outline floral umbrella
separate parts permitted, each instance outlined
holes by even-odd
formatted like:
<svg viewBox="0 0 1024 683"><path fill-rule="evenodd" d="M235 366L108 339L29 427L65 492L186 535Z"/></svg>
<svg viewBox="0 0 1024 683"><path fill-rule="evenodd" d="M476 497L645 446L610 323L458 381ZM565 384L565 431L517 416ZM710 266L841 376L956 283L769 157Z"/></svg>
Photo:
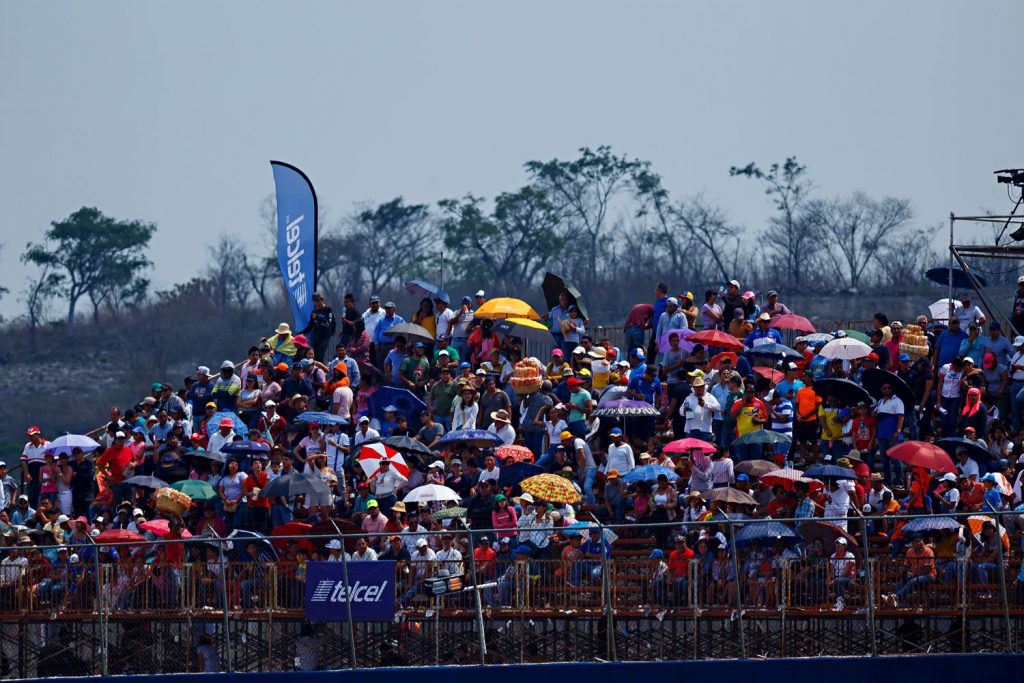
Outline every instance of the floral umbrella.
<svg viewBox="0 0 1024 683"><path fill-rule="evenodd" d="M534 454L530 449L524 446L514 445L506 445L497 449L495 453L501 463L507 458L511 457L517 462L523 462L532 463L534 460Z"/></svg>
<svg viewBox="0 0 1024 683"><path fill-rule="evenodd" d="M580 494L568 479L554 474L542 473L526 479L519 483L524 492L528 492L537 499L551 502L570 503L578 503L581 499Z"/></svg>

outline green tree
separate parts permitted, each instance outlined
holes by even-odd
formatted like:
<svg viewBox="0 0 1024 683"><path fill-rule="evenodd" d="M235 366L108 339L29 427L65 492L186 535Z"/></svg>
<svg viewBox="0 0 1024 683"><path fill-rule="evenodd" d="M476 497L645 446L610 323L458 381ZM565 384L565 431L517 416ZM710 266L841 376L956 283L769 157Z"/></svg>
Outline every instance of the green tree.
<svg viewBox="0 0 1024 683"><path fill-rule="evenodd" d="M66 331L69 340L73 339L74 320L77 306L82 297L88 297L94 303L94 316L98 313L99 305L106 300L121 297L138 297L144 290L146 283L143 273L152 265L144 253L156 228L154 224L138 220L122 221L106 216L96 208L83 207L64 220L52 222L42 244L28 243L22 260L59 276L59 291L68 303Z"/></svg>
<svg viewBox="0 0 1024 683"><path fill-rule="evenodd" d="M469 194L461 200L450 199L441 201L438 206L447 214L441 223L445 246L455 252L456 266L464 278L493 282L497 287L507 289L528 284L536 280L550 258L562 249L564 241L557 231L560 219L558 211L543 191L531 186L527 186L513 193L503 193L496 198L494 210L489 216L481 209L482 199Z"/></svg>

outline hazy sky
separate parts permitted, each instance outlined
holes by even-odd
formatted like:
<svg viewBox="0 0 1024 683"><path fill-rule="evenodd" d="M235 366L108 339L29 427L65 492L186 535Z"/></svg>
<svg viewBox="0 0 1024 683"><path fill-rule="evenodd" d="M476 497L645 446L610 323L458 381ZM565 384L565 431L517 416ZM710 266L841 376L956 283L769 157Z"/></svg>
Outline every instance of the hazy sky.
<svg viewBox="0 0 1024 683"><path fill-rule="evenodd" d="M0 308L8 316L24 308L17 296L27 273L17 260L27 240L39 240L48 223L88 204L118 218L143 218L158 223L151 254L159 287L187 279L203 266L218 232L249 236L259 229L258 207L273 188L269 159L287 160L307 171L334 220L357 202L402 196L419 203L471 192L486 196L522 186L524 160L572 157L577 147L610 144L619 152L650 160L675 196L701 191L727 207L734 221L759 229L771 207L753 182L728 178L728 166L755 160L763 164L794 154L807 164L822 196L854 191L909 197L920 223L943 223L950 211L1009 210L1005 192L993 181L992 169L1023 164L1018 46L1024 6L1020 1L748 2L254 2L56 2L4 0L0 5L0 198L2 202L0 283L12 290Z"/></svg>

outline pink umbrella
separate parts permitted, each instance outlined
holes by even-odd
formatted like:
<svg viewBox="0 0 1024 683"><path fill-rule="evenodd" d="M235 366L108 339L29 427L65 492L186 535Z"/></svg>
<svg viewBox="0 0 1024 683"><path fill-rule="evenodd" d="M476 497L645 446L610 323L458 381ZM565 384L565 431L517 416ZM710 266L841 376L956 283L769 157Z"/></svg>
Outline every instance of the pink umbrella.
<svg viewBox="0 0 1024 683"><path fill-rule="evenodd" d="M673 453L689 453L694 450L698 450L704 453L714 453L717 449L715 446L702 440L694 438L685 438L670 442L662 449L666 452Z"/></svg>
<svg viewBox="0 0 1024 683"><path fill-rule="evenodd" d="M152 533L158 537L162 537L169 533L169 520L163 519L150 520L138 526L140 529ZM182 529L182 538L188 538L193 535L186 529Z"/></svg>
<svg viewBox="0 0 1024 683"><path fill-rule="evenodd" d="M770 327L780 329L786 329L811 333L815 333L816 329L808 319L802 316L790 313L777 316L772 319L770 323Z"/></svg>
<svg viewBox="0 0 1024 683"><path fill-rule="evenodd" d="M406 477L410 475L410 469L400 452L382 443L372 443L370 444L363 444L360 448L358 459L361 466L368 479L373 477L379 470L379 463L381 459L388 459L396 471Z"/></svg>
<svg viewBox="0 0 1024 683"><path fill-rule="evenodd" d="M665 353L671 351L671 346L669 338L672 334L678 334L680 337L680 350L688 354L693 350L694 344L686 341L686 338L695 333L691 330L687 329L671 329L660 338L658 344L658 349L660 353Z"/></svg>

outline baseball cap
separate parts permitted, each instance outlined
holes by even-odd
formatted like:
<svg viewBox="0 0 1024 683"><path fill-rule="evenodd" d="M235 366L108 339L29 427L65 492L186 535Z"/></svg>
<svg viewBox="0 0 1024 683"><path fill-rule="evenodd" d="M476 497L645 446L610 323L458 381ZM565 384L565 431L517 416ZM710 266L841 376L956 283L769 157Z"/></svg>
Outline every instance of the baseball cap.
<svg viewBox="0 0 1024 683"><path fill-rule="evenodd" d="M199 365L196 370L197 375L208 375L211 373L208 366Z"/></svg>
<svg viewBox="0 0 1024 683"><path fill-rule="evenodd" d="M144 512L139 508L134 508L132 511L132 515L133 517L144 516Z"/></svg>
<svg viewBox="0 0 1024 683"><path fill-rule="evenodd" d="M574 436L571 431L567 430L563 430L560 434L560 440L574 439Z"/></svg>
<svg viewBox="0 0 1024 683"><path fill-rule="evenodd" d="M221 370L228 369L234 369L235 367L234 363L230 360L226 360L224 361L223 361L220 367Z"/></svg>
<svg viewBox="0 0 1024 683"><path fill-rule="evenodd" d="M115 434L115 439L118 438L126 438L126 436L125 432L121 431L117 431Z"/></svg>
<svg viewBox="0 0 1024 683"><path fill-rule="evenodd" d="M902 362L905 361L910 361L911 357L906 353L901 353L898 358L898 360Z"/></svg>
<svg viewBox="0 0 1024 683"><path fill-rule="evenodd" d="M269 400L264 403L265 408L266 407L272 407L276 406L276 402L273 401L273 400Z"/></svg>
<svg viewBox="0 0 1024 683"><path fill-rule="evenodd" d="M41 434L41 429L37 426L31 426L27 429L26 434L28 436L37 435Z"/></svg>
<svg viewBox="0 0 1024 683"><path fill-rule="evenodd" d="M646 355L645 351L641 347L637 347L631 350L630 355L636 358L641 359L645 359Z"/></svg>
<svg viewBox="0 0 1024 683"><path fill-rule="evenodd" d="M677 298L675 297L668 297L666 301L666 304L670 304L678 306L679 302Z"/></svg>
<svg viewBox="0 0 1024 683"><path fill-rule="evenodd" d="M359 418L358 423L361 424L365 423L369 423L370 421L369 417L365 415L363 415L363 416Z"/></svg>
<svg viewBox="0 0 1024 683"><path fill-rule="evenodd" d="M422 548L427 546L428 544L427 540L424 538L420 538L416 540L415 545L418 548Z"/></svg>
<svg viewBox="0 0 1024 683"><path fill-rule="evenodd" d="M1014 347L1015 346L1019 346L1024 345L1024 335L1019 335L1017 336L1016 336L1013 342Z"/></svg>
<svg viewBox="0 0 1024 683"><path fill-rule="evenodd" d="M474 296L477 297L485 297L485 291L481 289L478 289Z"/></svg>
<svg viewBox="0 0 1024 683"><path fill-rule="evenodd" d="M583 346L578 346L573 349L572 354L575 355L581 355L586 354L586 350Z"/></svg>
<svg viewBox="0 0 1024 683"><path fill-rule="evenodd" d="M329 549L334 550L341 550L341 541L337 539L333 539L325 546Z"/></svg>
<svg viewBox="0 0 1024 683"><path fill-rule="evenodd" d="M990 321L988 327L995 330L1001 329L1001 325L999 321L995 320L991 320L993 321Z"/></svg>
<svg viewBox="0 0 1024 683"><path fill-rule="evenodd" d="M377 500L371 500L366 503L367 508L375 508L379 507L379 504Z"/></svg>
<svg viewBox="0 0 1024 683"><path fill-rule="evenodd" d="M792 362L791 362L787 364L787 369L791 370L795 370L799 369L796 363Z"/></svg>
<svg viewBox="0 0 1024 683"><path fill-rule="evenodd" d="M746 473L742 473L736 476L736 481L749 481L749 477Z"/></svg>
<svg viewBox="0 0 1024 683"><path fill-rule="evenodd" d="M623 433L621 429L617 427L615 427L608 431L609 435L613 436L618 435L622 435Z"/></svg>
<svg viewBox="0 0 1024 683"><path fill-rule="evenodd" d="M58 524L62 524L67 522L70 520L69 519L66 515L62 514L56 520Z"/></svg>
<svg viewBox="0 0 1024 683"><path fill-rule="evenodd" d="M838 545L847 545L847 541L846 539L842 537L838 537L835 542Z"/></svg>
<svg viewBox="0 0 1024 683"><path fill-rule="evenodd" d="M395 308L396 306L394 302L392 301L388 301L384 303L384 308Z"/></svg>
<svg viewBox="0 0 1024 683"><path fill-rule="evenodd" d="M734 280L729 280L727 284L735 287L738 289L740 288L740 284L738 280L732 279Z"/></svg>
<svg viewBox="0 0 1024 683"><path fill-rule="evenodd" d="M660 559L664 558L664 552L660 549L654 549L648 558L653 559Z"/></svg>

